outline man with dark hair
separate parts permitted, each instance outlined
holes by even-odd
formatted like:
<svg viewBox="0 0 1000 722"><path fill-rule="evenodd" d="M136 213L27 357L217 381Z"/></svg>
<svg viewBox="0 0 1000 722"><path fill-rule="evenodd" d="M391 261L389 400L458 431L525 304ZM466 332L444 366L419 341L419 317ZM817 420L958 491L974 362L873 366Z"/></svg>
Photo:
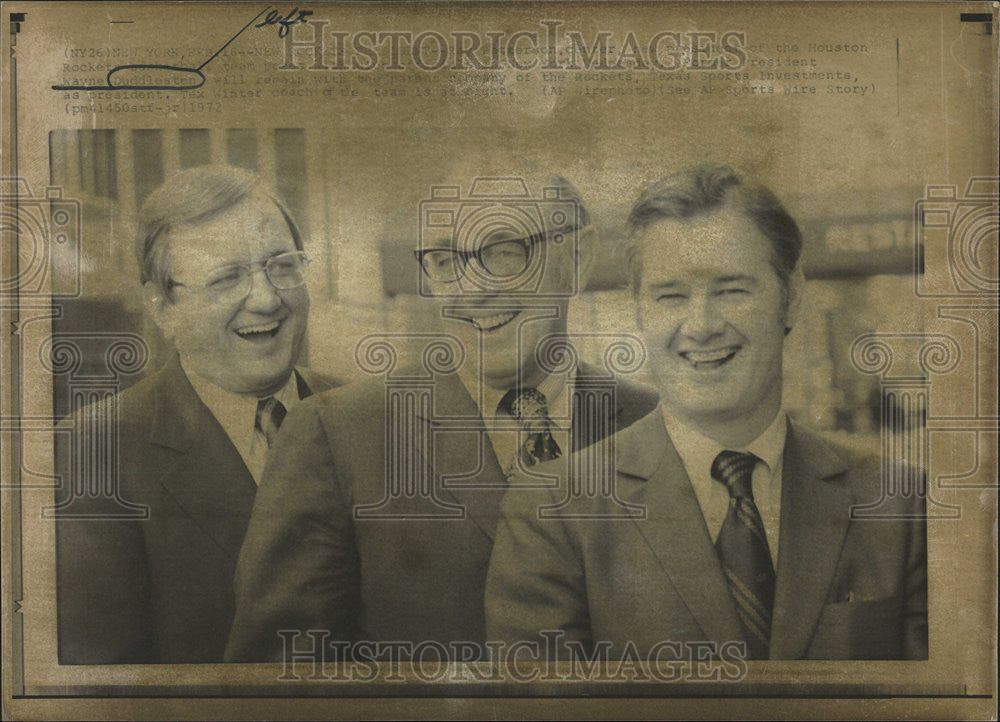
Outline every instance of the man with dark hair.
<svg viewBox="0 0 1000 722"><path fill-rule="evenodd" d="M58 640L60 662L69 664L220 662L233 611L232 576L270 444L287 411L309 394L330 388L335 382L296 366L306 329L310 298L303 282L308 265L299 231L283 205L265 190L258 176L236 168L204 166L177 173L149 196L139 213L136 247L145 310L177 351L161 370L97 408L85 407L66 421L76 450L91 448L92 431L87 420L104 418L110 409L117 408L117 459L93 458L92 463L117 464L117 494L68 497L69 483L56 496L63 513L57 522ZM88 471L74 466L66 435L57 434L57 468L66 480ZM149 510L147 520L115 519L119 498Z"/></svg>
<svg viewBox="0 0 1000 722"><path fill-rule="evenodd" d="M716 656L732 655L738 643L748 659L927 659L927 603L924 499L918 495L887 497L879 519L853 518L852 507L880 499L882 460L861 455L787 418L782 408L782 354L785 336L794 325L804 285L799 259L803 241L796 224L771 192L722 166L702 166L661 179L642 194L629 215L626 248L633 274L637 321L646 343L651 373L661 394L661 407L614 437L618 498L646 509L645 519L599 521L608 500L595 500L591 520L539 517L539 506L552 503L551 491L505 498L487 586L488 630L491 640L540 640L545 629L562 634L554 654L639 655L652 658L700 657L710 643ZM572 484L569 473L584 467L555 461L538 468Z"/></svg>
<svg viewBox="0 0 1000 722"><path fill-rule="evenodd" d="M577 192L563 177L543 177L543 200L538 205L555 221L526 232L532 217L510 211L510 205L479 202L467 225L457 221L424 236L416 254L424 288L438 301L446 334L435 338L458 341L465 362L457 369L409 368L392 372L396 379L412 379L417 389L394 406L389 383L383 377L309 400L289 417L257 499L236 577L238 606L226 658L234 661L274 660L309 645L334 641L409 644L392 653L404 657L422 642L445 645L446 653L466 660L484 655L485 626L482 596L499 506L511 472L589 445L652 411L656 394L618 380L613 404L589 405L580 389L606 376L576 359L570 348L550 365L539 361L547 341L566 338L568 300L583 286L596 235ZM433 399L421 404L420 388L433 388ZM515 203L528 197L528 185L514 191ZM475 229L464 237L459 228Z"/></svg>

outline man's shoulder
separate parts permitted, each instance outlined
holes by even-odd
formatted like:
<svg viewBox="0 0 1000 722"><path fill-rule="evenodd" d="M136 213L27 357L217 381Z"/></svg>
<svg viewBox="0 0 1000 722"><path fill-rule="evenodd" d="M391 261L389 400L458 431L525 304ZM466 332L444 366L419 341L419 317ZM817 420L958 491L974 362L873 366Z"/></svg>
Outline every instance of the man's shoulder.
<svg viewBox="0 0 1000 722"><path fill-rule="evenodd" d="M622 430L652 412L659 402L658 392L651 388L618 375L613 377L617 405L619 412L617 422L617 430ZM581 361L578 366L578 380L583 379L605 379L609 378L607 374L596 367Z"/></svg>
<svg viewBox="0 0 1000 722"><path fill-rule="evenodd" d="M127 436L129 430L138 427L147 427L151 424L157 396L165 382L161 371L154 372L123 391L108 396L98 401L79 407L60 422L60 426L65 427L87 419L101 419L110 415L115 417L114 421L119 431L119 437Z"/></svg>
<svg viewBox="0 0 1000 722"><path fill-rule="evenodd" d="M846 435L831 431L820 430L790 418L789 425L789 436L794 442L806 462L818 460L823 463L842 467L842 472L851 477L859 475L864 476L871 472L880 469L882 460L878 451L874 449L863 438Z"/></svg>
<svg viewBox="0 0 1000 722"><path fill-rule="evenodd" d="M72 438L82 439L83 444L106 443L114 439L119 469L119 481L126 496L134 500L146 499L150 482L163 476L165 466L172 458L169 452L160 451L154 440L155 426L162 417L165 396L173 395L171 402L175 409L188 401L184 392L161 370L151 374L123 391L77 409L59 423L54 439L54 460L61 473L75 473L62 465L72 462ZM191 403L200 403L192 391ZM67 488L62 488L56 494L67 494ZM189 413L198 414L197 407Z"/></svg>
<svg viewBox="0 0 1000 722"><path fill-rule="evenodd" d="M380 377L347 381L337 380L326 388L315 393L300 404L302 408L309 409L315 413L341 412L349 410L366 408L370 414L372 405L377 401L380 410L384 401L385 387L385 380Z"/></svg>
<svg viewBox="0 0 1000 722"><path fill-rule="evenodd" d="M323 428L331 439L346 441L350 447L352 439L369 438L382 432L385 424L386 382L382 376L355 380L330 387L303 400L293 411L290 417L295 416L296 424L315 425Z"/></svg>
<svg viewBox="0 0 1000 722"><path fill-rule="evenodd" d="M657 392L650 388L619 377L616 381L618 400L621 411L619 422L619 429L624 429L653 412L659 402L659 396Z"/></svg>
<svg viewBox="0 0 1000 722"><path fill-rule="evenodd" d="M369 416L373 414L382 415L386 402L386 391L389 386L405 392L410 381L414 390L437 386L441 396L442 383L448 381L446 385L448 390L454 390L454 374L430 376L418 366L410 368L404 367L394 371L390 380L381 375L347 381L337 380L327 389L303 401L302 406L306 406L314 411L334 412L363 411Z"/></svg>
<svg viewBox="0 0 1000 722"><path fill-rule="evenodd" d="M792 420L789 429L790 436L795 438L800 463L814 465L821 470L828 469L834 472L826 475L827 479L849 492L858 503L874 502L883 497L886 505L900 505L909 514L911 504L922 505L923 494L919 491L924 487L926 472L918 466L904 459L884 457L871 440L835 432L817 430ZM900 494L884 494L888 488L900 489ZM886 513L892 512L887 506Z"/></svg>

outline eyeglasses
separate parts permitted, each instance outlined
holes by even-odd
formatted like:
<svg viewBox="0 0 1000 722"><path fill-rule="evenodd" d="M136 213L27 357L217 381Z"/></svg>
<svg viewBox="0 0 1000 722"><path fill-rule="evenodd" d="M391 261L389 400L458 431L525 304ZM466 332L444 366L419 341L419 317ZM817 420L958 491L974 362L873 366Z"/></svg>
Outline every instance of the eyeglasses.
<svg viewBox="0 0 1000 722"><path fill-rule="evenodd" d="M170 282L171 287L181 286L214 294L220 295L241 290L246 294L250 287L248 280L257 269L261 269L272 286L278 290L288 290L303 286L310 262L303 250L278 254L260 262L249 264L231 264L215 268L210 271L205 282L199 285L187 284L174 281Z"/></svg>
<svg viewBox="0 0 1000 722"><path fill-rule="evenodd" d="M569 226L546 232L539 233L523 238L503 240L485 244L474 250L468 251L452 249L419 249L414 251L414 255L427 277L436 282L447 283L455 282L464 277L469 259L474 258L482 269L492 276L498 278L512 278L523 272L528 268L535 244L547 240L549 235L562 234L580 230L576 227Z"/></svg>

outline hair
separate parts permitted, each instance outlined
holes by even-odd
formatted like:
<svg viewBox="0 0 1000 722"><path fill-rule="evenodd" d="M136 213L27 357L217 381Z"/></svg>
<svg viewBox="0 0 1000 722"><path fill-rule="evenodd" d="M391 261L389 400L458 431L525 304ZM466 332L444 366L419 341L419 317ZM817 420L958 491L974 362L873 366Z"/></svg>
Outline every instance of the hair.
<svg viewBox="0 0 1000 722"><path fill-rule="evenodd" d="M633 287L637 293L641 277L641 234L650 226L662 220L685 219L709 214L728 207L747 216L771 244L771 264L786 290L791 276L797 265L802 251L802 237L798 226L775 195L763 185L743 178L727 165L699 165L667 176L645 189L634 204L628 217L623 247L629 268Z"/></svg>
<svg viewBox="0 0 1000 722"><path fill-rule="evenodd" d="M282 214L298 250L304 250L300 231L284 205L266 189L261 178L255 173L237 167L208 165L188 169L172 175L145 200L138 214L135 252L138 263L140 283L154 282L166 295L170 293L167 253L170 230L182 226L195 226L206 223L259 193L273 202Z"/></svg>

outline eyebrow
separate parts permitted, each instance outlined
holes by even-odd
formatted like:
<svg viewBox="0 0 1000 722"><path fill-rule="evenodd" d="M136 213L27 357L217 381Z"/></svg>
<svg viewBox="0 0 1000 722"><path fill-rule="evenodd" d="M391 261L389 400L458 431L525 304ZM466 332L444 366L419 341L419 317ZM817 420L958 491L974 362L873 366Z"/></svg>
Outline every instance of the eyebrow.
<svg viewBox="0 0 1000 722"><path fill-rule="evenodd" d="M208 270L212 271L226 268L252 265L252 263L242 262L226 262L209 268ZM296 253L301 252L297 249L291 251L284 250L272 252L256 263L265 262L280 255L283 255L289 253Z"/></svg>
<svg viewBox="0 0 1000 722"><path fill-rule="evenodd" d="M744 274L733 275L725 276L715 279L717 283L724 283L744 281L745 282L755 283L758 281L755 277Z"/></svg>
<svg viewBox="0 0 1000 722"><path fill-rule="evenodd" d="M664 281L648 285L648 289L654 291L670 289L678 287L684 285L677 281Z"/></svg>
<svg viewBox="0 0 1000 722"><path fill-rule="evenodd" d="M713 283L722 283L745 282L753 284L757 283L758 279L752 276L745 274L734 274L718 277L712 280ZM666 290L687 286L682 281L662 281L651 284L646 288L653 291Z"/></svg>

